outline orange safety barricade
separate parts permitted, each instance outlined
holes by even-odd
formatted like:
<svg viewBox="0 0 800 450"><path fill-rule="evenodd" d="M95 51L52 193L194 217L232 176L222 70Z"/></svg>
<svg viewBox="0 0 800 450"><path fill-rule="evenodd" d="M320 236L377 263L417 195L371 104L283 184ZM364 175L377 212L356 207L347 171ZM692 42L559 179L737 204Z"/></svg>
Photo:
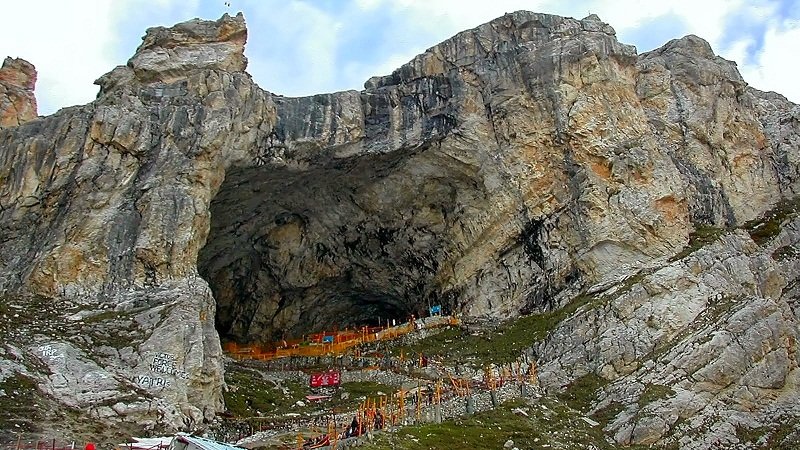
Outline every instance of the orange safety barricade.
<svg viewBox="0 0 800 450"><path fill-rule="evenodd" d="M412 321L392 327L364 327L360 329L331 332L322 332L308 335L305 340L297 339L289 341L283 340L273 344L266 348L256 345L240 346L234 342L225 343L224 349L233 359L251 359L268 360L292 356L319 356L344 354L353 347L366 343L382 340L392 340L415 330L415 326ZM446 325L456 325L461 322L456 318L451 316L442 323L431 324L431 328Z"/></svg>

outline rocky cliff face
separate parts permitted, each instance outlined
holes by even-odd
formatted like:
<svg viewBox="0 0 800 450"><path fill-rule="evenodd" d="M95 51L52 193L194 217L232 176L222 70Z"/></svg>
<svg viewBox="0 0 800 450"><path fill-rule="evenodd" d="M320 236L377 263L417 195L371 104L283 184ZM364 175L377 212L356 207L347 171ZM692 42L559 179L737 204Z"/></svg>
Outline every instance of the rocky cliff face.
<svg viewBox="0 0 800 450"><path fill-rule="evenodd" d="M662 263L683 249L697 225L734 228L762 215L798 190L799 109L780 96L749 89L732 63L716 56L704 40L690 35L643 55L616 40L614 30L594 15L581 20L518 11L462 33L426 51L390 75L369 79L362 90L287 99L261 90L244 71L246 30L242 16L150 29L131 60L98 79L101 90L96 102L0 131L0 286L10 306L35 299L63 306L49 319L57 327L7 325L31 344L3 343L31 365L13 370L33 376L35 364L46 363L53 375L39 386L112 421L146 416L149 424L191 428L220 409L221 371L218 331L228 338L247 342L416 314L437 303L462 315L501 318L561 306L580 290L596 292L646 267ZM597 365L585 368L611 378L634 371ZM42 349L56 348L69 370L56 367ZM88 395L87 380L102 380L102 398ZM581 375L574 368L551 383L558 387ZM52 329L90 330L68 338ZM542 355L555 355L566 349L542 350ZM678 296L665 288L665 303ZM633 439L620 427L620 440ZM798 324L792 312L784 323ZM628 338L615 334L619 346Z"/></svg>
<svg viewBox="0 0 800 450"><path fill-rule="evenodd" d="M756 217L796 188L797 172L788 150L759 117L761 94L747 88L732 63L716 57L705 42L691 35L643 56L615 40L613 30L593 16L580 21L552 16L519 13L508 15L435 46L389 76L369 80L364 91L291 99L273 96L278 120L257 157L257 166L230 171L212 206L212 233L198 260L201 272L210 280L219 304L219 329L230 336L272 340L279 332L299 333L309 322L315 330L328 325L334 315L341 324L418 313L428 305L443 303L459 313L499 317L554 306L553 296L566 287L579 287L613 279L650 260L672 255L685 245L694 222L732 226Z"/></svg>
<svg viewBox="0 0 800 450"><path fill-rule="evenodd" d="M37 117L37 106L34 91L37 74L33 65L23 59L6 57L0 70L0 128L4 128L18 125L33 119Z"/></svg>
<svg viewBox="0 0 800 450"><path fill-rule="evenodd" d="M798 374L798 322L797 281L800 274L797 257L799 219L796 204L782 204L767 221L751 223L738 230L705 229L707 244L683 258L651 265L618 285L590 295L576 314L563 322L529 354L541 361L540 381L552 391L589 379L598 380L591 411L608 419L607 431L620 443L635 444L671 443L681 448L794 448L800 440Z"/></svg>
<svg viewBox="0 0 800 450"><path fill-rule="evenodd" d="M69 405L111 422L134 421L145 428L195 428L221 410L222 369L220 340L214 326L215 303L207 283L196 272L196 254L204 244L209 224L209 202L223 180L225 168L251 148L274 115L265 95L244 72L243 46L247 35L243 18L225 16L217 22L189 21L171 29L151 28L127 66L120 66L97 80L102 90L96 103L67 109L49 117L4 130L0 139L2 162L0 172L0 220L3 230L0 284L8 305L25 305L32 296L44 296L58 306L53 313L21 322L4 314L10 334L6 344L25 357L26 365L19 372L31 375L36 364L45 363L53 374L39 385Z"/></svg>

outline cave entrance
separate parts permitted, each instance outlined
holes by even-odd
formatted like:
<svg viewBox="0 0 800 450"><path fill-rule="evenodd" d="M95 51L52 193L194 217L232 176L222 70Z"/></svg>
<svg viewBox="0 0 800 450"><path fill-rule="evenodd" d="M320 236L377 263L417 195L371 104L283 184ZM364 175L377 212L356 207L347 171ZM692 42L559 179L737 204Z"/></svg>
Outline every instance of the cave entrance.
<svg viewBox="0 0 800 450"><path fill-rule="evenodd" d="M301 170L263 166L230 169L211 207L211 226L206 246L199 253L198 270L209 284L217 301L217 328L222 338L242 343L267 342L298 337L313 332L370 326L389 321L404 322L412 315L420 316L438 297L435 278L442 255L446 254L444 212L452 198L452 189L420 182L404 170L404 163L414 152L395 151L390 154L355 157Z"/></svg>

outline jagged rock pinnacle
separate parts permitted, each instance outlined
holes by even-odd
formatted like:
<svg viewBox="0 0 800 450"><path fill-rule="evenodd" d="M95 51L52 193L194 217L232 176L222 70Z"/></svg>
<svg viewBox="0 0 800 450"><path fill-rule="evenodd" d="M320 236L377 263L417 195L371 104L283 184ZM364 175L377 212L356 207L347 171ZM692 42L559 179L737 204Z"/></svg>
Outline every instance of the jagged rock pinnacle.
<svg viewBox="0 0 800 450"><path fill-rule="evenodd" d="M6 57L0 70L0 128L16 126L37 117L37 105L34 91L37 75L35 68L32 64L22 59Z"/></svg>
<svg viewBox="0 0 800 450"><path fill-rule="evenodd" d="M127 66L119 66L98 79L95 83L101 86L101 95L120 83L130 82L134 79L141 83L170 83L201 70L219 70L229 72L244 72L248 63L243 51L247 38L247 29L242 12L231 18L226 12L220 19L213 21L195 19L180 23L170 28L156 27L147 30L142 43L128 62Z"/></svg>

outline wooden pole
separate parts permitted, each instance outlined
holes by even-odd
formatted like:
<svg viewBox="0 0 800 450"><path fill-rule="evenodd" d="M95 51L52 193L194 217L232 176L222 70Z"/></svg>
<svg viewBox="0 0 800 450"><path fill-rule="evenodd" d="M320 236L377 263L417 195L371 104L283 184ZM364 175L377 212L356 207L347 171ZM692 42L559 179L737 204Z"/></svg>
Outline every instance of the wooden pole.
<svg viewBox="0 0 800 450"><path fill-rule="evenodd" d="M335 422L331 423L332 422L329 422L328 431L328 436L331 449L336 449L337 439L336 425Z"/></svg>
<svg viewBox="0 0 800 450"><path fill-rule="evenodd" d="M416 403L416 418L417 424L420 420L421 412L421 393L420 384L418 380L418 383L416 395L417 398Z"/></svg>
<svg viewBox="0 0 800 450"><path fill-rule="evenodd" d="M455 379L451 376L449 372L446 372L453 386L457 396L458 394L460 397L460 392L459 385L457 384Z"/></svg>
<svg viewBox="0 0 800 450"><path fill-rule="evenodd" d="M362 407L361 409L360 406L357 414L358 420L358 435L360 436L363 432L363 412Z"/></svg>
<svg viewBox="0 0 800 450"><path fill-rule="evenodd" d="M399 404L400 411L399 412L399 420L403 420L405 413L405 392L402 388L400 391Z"/></svg>

